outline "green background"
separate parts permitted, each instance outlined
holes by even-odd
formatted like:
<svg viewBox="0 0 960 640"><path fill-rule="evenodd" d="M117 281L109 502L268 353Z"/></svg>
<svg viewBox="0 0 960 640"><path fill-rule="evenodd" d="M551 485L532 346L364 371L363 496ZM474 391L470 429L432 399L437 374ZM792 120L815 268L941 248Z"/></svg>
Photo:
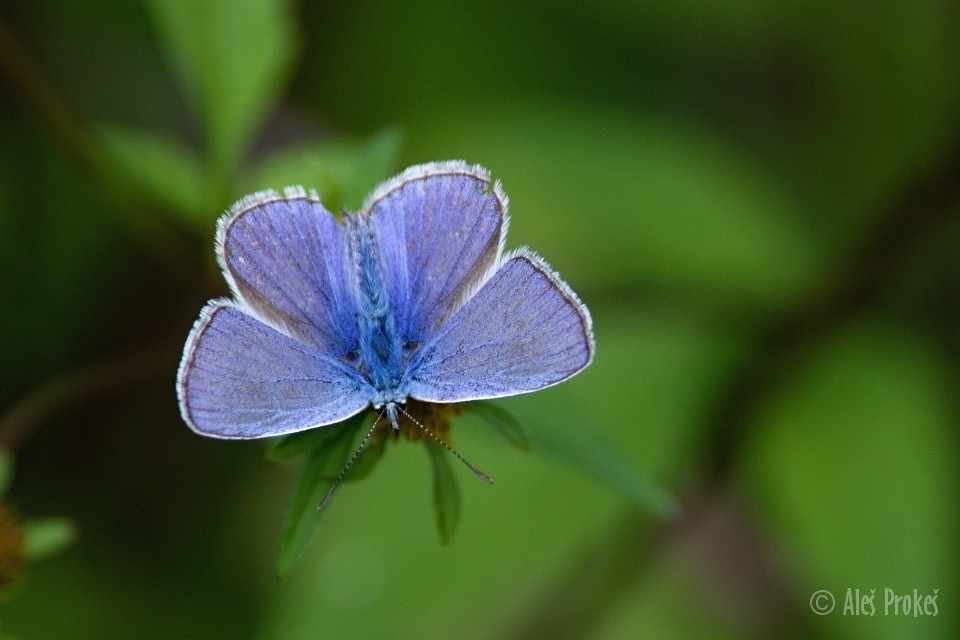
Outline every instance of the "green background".
<svg viewBox="0 0 960 640"><path fill-rule="evenodd" d="M6 502L22 517L67 516L79 535L62 553L26 567L0 600L0 633L27 640L177 638L951 638L960 624L958 528L960 308L960 14L954 2L714 1L365 2L41 0L0 5L0 438L18 467ZM279 532L296 465L267 462L262 444L208 441L189 432L178 416L173 382L183 342L204 301L227 292L213 261L214 221L237 197L294 182L317 187L330 207L356 207L370 188L411 163L459 157L488 167L511 198L510 247L529 244L557 269L591 309L596 328L597 360L581 375L557 388L500 402L531 429L532 452L518 452L468 416L453 425L457 448L497 481L491 488L457 465L463 497L460 531L441 546L431 510L431 469L423 447L397 442L365 481L343 486L300 565L283 580L273 572ZM883 589L938 595L938 616L883 615ZM680 503L679 515L666 519L623 495L631 481L666 488ZM877 590L877 616L841 615L846 589ZM815 616L808 599L821 588L839 598L833 614Z"/></svg>

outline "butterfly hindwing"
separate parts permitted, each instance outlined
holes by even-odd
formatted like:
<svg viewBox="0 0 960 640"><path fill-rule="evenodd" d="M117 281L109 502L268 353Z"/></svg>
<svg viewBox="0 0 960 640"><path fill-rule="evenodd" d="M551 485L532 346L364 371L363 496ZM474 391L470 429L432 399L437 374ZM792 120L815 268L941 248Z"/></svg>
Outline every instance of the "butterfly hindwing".
<svg viewBox="0 0 960 640"><path fill-rule="evenodd" d="M543 260L531 252L521 249L514 253L441 328L422 348L411 363L408 375L410 396L421 400L437 402L454 402L514 395L547 387L571 377L591 362L594 348L590 316L586 308Z"/></svg>
<svg viewBox="0 0 960 640"><path fill-rule="evenodd" d="M178 376L177 387L182 415L193 430L204 435L232 439L247 439L280 435L341 421L357 413L369 404L374 392L355 370L309 345L286 335L247 314L230 301L212 301L203 311L187 341Z"/></svg>

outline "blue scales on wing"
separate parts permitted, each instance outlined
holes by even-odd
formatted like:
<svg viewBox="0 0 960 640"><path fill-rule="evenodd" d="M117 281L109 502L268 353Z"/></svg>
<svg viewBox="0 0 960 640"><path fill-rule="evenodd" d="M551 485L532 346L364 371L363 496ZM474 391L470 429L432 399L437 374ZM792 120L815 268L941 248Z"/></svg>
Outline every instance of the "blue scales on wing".
<svg viewBox="0 0 960 640"><path fill-rule="evenodd" d="M352 291L354 274L349 264L346 230L320 202L300 189L287 189L285 197L267 191L240 201L218 224L218 259L234 294L255 316L271 324L280 326L330 355L340 357L355 351L358 341L355 300Z"/></svg>

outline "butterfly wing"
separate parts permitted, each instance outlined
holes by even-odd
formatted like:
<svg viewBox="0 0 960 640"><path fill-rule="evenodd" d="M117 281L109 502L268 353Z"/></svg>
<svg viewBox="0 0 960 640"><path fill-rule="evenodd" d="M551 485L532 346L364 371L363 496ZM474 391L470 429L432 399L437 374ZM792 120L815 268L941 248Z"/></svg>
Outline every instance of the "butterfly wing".
<svg viewBox="0 0 960 640"><path fill-rule="evenodd" d="M369 216L378 241L383 277L400 334L406 342L416 344L425 342L453 312L469 290L495 265L501 254L507 226L507 199L485 169L460 162L445 162L412 167L380 188L369 198L360 215Z"/></svg>
<svg viewBox="0 0 960 640"><path fill-rule="evenodd" d="M213 301L203 311L186 344L177 383L181 412L189 426L199 433L224 438L256 438L289 433L340 421L364 409L374 392L351 363L356 356L358 337L356 310L344 229L318 201L295 187L281 195L266 191L241 200L218 222L217 257L237 301Z"/></svg>
<svg viewBox="0 0 960 640"><path fill-rule="evenodd" d="M283 197L273 192L262 192L241 201L219 221L217 247L218 259L235 297L247 307L252 315L317 348L322 352L333 357L343 357L355 353L357 346L356 302L352 292L353 275L350 271L344 229L314 196L310 198L302 189L290 188Z"/></svg>
<svg viewBox="0 0 960 640"><path fill-rule="evenodd" d="M374 392L353 368L310 345L289 336L247 314L231 301L221 300L208 303L187 340L178 375L177 388L182 416L192 430L204 435L229 439L248 439L281 435L341 421L357 413L369 404Z"/></svg>
<svg viewBox="0 0 960 640"><path fill-rule="evenodd" d="M594 351L591 319L586 308L543 260L522 248L513 254L416 354L408 370L408 392L413 398L435 402L456 402L514 395L540 389L560 382L576 374L591 362Z"/></svg>

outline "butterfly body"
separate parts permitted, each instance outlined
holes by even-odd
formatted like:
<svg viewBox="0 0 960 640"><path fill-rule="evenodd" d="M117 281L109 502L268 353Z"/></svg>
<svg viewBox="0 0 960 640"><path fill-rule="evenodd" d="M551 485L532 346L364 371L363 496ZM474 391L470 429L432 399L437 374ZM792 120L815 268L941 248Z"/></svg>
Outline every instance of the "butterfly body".
<svg viewBox="0 0 960 640"><path fill-rule="evenodd" d="M386 408L388 416L395 432L399 430L396 406L404 404L408 397L402 386L406 362L401 336L398 330L394 309L390 302L388 291L384 285L377 241L370 228L368 220L363 217L346 214L344 220L352 249L351 257L355 265L356 281L355 288L361 370L376 394L370 402L375 409Z"/></svg>
<svg viewBox="0 0 960 640"><path fill-rule="evenodd" d="M356 265L356 298L360 356L365 374L374 390L385 397L398 392L404 368L401 340L398 330L394 311L382 278L376 243L364 218L348 219L346 230L351 237L352 257Z"/></svg>
<svg viewBox="0 0 960 640"><path fill-rule="evenodd" d="M484 170L458 161L416 166L378 188L359 212L337 221L313 195L299 188L255 194L238 202L218 223L218 257L234 298L210 301L187 340L176 383L182 416L193 431L214 437L244 439L281 435L342 421L370 406L385 413L396 431L399 411L410 398L432 403L451 403L525 393L556 384L584 369L592 359L594 347L589 313L569 287L537 256L525 248L503 254L507 223L507 198Z"/></svg>

